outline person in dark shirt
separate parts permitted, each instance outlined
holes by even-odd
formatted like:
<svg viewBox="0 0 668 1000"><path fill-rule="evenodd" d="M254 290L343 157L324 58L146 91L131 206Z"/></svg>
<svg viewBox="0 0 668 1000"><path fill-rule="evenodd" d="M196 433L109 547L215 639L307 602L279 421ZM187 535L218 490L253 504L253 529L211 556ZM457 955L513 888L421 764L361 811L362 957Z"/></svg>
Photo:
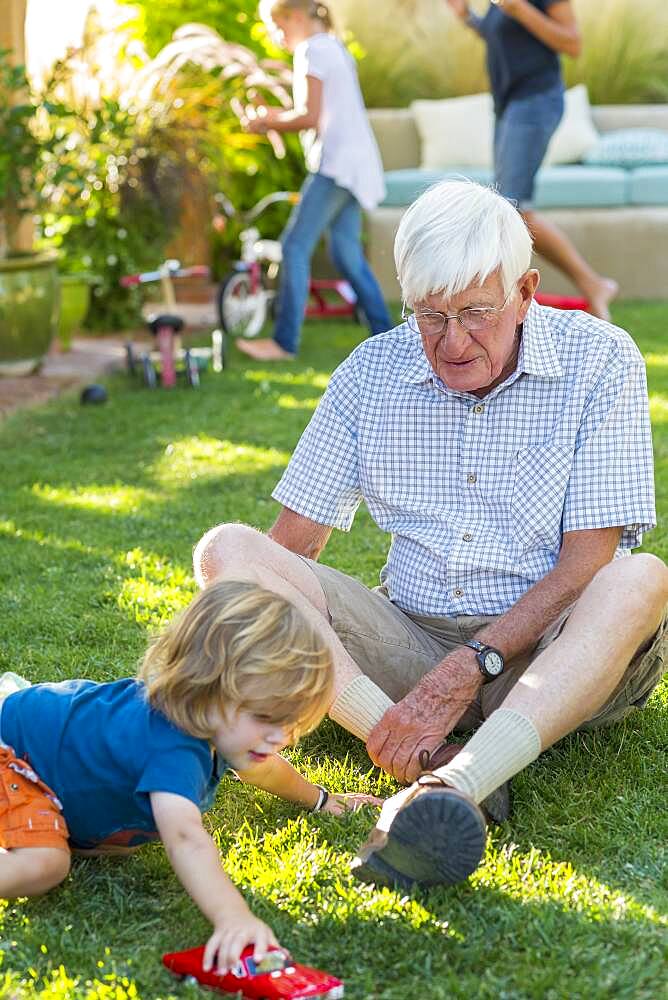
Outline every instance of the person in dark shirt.
<svg viewBox="0 0 668 1000"><path fill-rule="evenodd" d="M40 895L64 880L70 869L70 852L123 854L149 840L162 840L177 876L214 928L204 951L204 967L229 968L247 945L253 943L257 959L276 941L270 928L255 917L220 865L218 846L203 826L202 813L210 807L222 774L233 768L243 780L306 807L335 814L378 800L366 795L333 795L302 777L278 751L319 722L331 698L333 667L328 644L289 601L251 583L227 580L206 587L148 650L138 676L106 683L78 680L30 685L13 674L15 692L6 694L6 674L1 678L0 725L0 898Z"/></svg>
<svg viewBox="0 0 668 1000"><path fill-rule="evenodd" d="M575 57L580 53L581 43L571 0L493 0L486 14L481 17L472 12L466 0L445 0L452 10L484 39L487 47L487 64L495 110L494 158L495 184L502 195L516 202L532 234L536 251L565 273L589 300L591 312L602 319L610 320L609 304L618 292L618 283L595 272L563 232L533 209L535 177L563 113L564 88L559 59L560 52Z"/></svg>

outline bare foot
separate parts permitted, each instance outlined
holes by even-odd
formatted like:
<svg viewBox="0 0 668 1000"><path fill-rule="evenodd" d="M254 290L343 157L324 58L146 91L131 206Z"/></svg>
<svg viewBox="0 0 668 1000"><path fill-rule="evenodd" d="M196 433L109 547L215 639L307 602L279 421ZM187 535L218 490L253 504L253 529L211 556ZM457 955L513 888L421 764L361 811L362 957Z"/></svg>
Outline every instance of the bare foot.
<svg viewBox="0 0 668 1000"><path fill-rule="evenodd" d="M274 361L289 360L293 359L296 355L287 352L272 339L262 339L256 340L237 338L236 345L239 350L255 360L264 361Z"/></svg>
<svg viewBox="0 0 668 1000"><path fill-rule="evenodd" d="M617 295L619 291L619 285L614 279L606 278L601 278L590 291L589 296L590 307L589 311L595 316L609 322L611 317L610 316L609 304Z"/></svg>

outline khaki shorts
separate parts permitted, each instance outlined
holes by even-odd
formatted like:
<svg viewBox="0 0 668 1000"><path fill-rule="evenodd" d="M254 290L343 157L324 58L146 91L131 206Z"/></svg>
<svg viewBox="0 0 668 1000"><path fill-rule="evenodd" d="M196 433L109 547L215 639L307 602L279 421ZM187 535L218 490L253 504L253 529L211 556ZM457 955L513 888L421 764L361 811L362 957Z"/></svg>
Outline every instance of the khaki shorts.
<svg viewBox="0 0 668 1000"><path fill-rule="evenodd" d="M494 621L498 616L428 617L402 611L388 599L382 586L371 590L356 580L330 567L305 559L324 591L332 625L343 644L362 672L376 683L395 702L400 700L445 656L472 638L486 625ZM668 611L656 634L634 657L612 695L593 717L579 726L580 730L592 729L617 722L644 705L664 673L664 660L668 651ZM536 656L560 635L572 609L570 607L546 632L534 650L509 662L501 677L483 684L476 699L462 716L454 729L464 732L475 728L502 704L511 689Z"/></svg>

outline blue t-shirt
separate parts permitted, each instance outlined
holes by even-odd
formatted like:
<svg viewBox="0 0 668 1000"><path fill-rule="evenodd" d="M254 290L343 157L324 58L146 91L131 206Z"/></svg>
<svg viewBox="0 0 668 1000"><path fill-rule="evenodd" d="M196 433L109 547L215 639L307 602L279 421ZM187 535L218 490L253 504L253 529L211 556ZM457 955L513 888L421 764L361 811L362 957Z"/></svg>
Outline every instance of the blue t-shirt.
<svg viewBox="0 0 668 1000"><path fill-rule="evenodd" d="M158 837L149 799L150 792L169 792L189 799L203 811L210 806L226 763L216 755L206 740L194 738L174 726L164 715L149 706L142 682L129 678L107 683L82 680L37 684L8 696L2 706L0 737L21 758L26 759L62 802L64 816L70 831L70 841L73 847L88 848L104 843L133 846Z"/></svg>
<svg viewBox="0 0 668 1000"><path fill-rule="evenodd" d="M504 13L503 8L491 3L485 16L477 20L476 25L487 45L487 65L496 114L500 116L511 100L563 86L558 54L542 42L512 17ZM558 0L528 0L531 4L543 13Z"/></svg>

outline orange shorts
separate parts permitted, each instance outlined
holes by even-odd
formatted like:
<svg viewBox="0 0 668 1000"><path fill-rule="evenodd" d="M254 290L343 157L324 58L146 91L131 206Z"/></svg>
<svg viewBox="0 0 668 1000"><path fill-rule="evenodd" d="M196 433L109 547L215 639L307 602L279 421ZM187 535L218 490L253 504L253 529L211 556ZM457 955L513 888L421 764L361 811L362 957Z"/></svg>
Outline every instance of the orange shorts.
<svg viewBox="0 0 668 1000"><path fill-rule="evenodd" d="M26 761L16 758L11 747L0 746L0 847L7 850L17 848L41 848L54 847L69 851L68 838L69 834L60 803L55 795L30 767Z"/></svg>

